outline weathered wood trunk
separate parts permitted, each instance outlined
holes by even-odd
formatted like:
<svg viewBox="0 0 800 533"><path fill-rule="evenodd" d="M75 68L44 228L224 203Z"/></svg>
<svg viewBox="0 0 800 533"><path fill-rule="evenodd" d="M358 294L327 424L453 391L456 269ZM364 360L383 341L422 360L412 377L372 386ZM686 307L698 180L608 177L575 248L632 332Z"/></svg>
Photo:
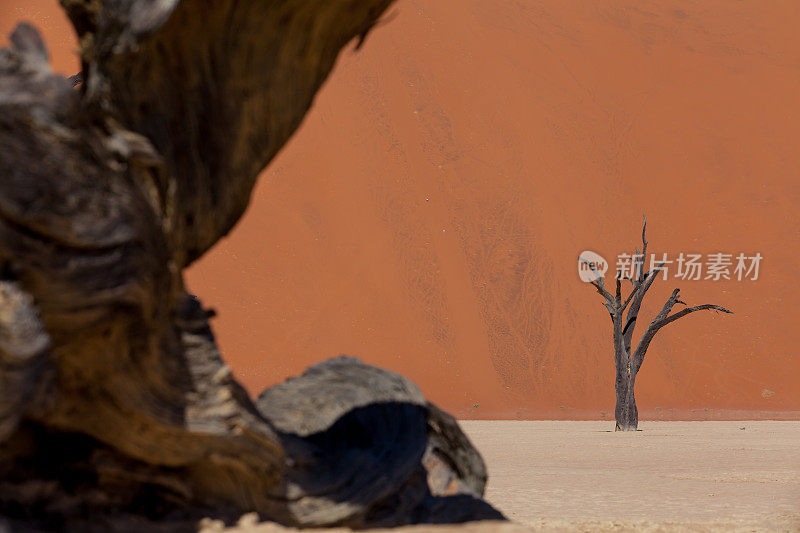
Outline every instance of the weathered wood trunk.
<svg viewBox="0 0 800 533"><path fill-rule="evenodd" d="M399 376L348 359L319 367L253 403L222 361L207 320L213 314L185 291L182 271L228 232L245 211L256 177L299 125L342 48L355 37L362 40L391 0L288 0L283 2L188 0L61 0L79 34L84 71L80 87L50 71L43 41L32 27L21 24L11 37L13 48L0 50L0 517L45 527L111 529L127 517L190 520L205 515L232 517L250 510L285 524L370 526L425 521L456 521L502 517L480 499L486 476L480 457L452 419L425 401L415 386Z"/></svg>
<svg viewBox="0 0 800 533"><path fill-rule="evenodd" d="M635 400L634 391L635 375L631 374L628 369L623 369L617 373L617 378L615 382L616 404L615 409L616 431L635 431L638 427L638 412Z"/></svg>

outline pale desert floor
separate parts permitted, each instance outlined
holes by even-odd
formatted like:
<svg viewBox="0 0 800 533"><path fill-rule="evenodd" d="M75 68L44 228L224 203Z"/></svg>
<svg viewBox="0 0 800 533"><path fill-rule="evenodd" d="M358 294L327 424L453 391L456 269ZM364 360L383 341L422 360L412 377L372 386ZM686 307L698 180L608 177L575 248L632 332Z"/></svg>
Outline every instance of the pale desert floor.
<svg viewBox="0 0 800 533"><path fill-rule="evenodd" d="M540 529L566 530L707 531L800 531L800 422L759 421L691 422L641 422L637 433L613 432L614 423L605 421L463 421L461 425L484 457L490 474L486 498L513 520Z"/></svg>
<svg viewBox="0 0 800 533"><path fill-rule="evenodd" d="M569 532L574 531L711 532L800 531L800 422L756 421L710 422L640 422L640 432L614 433L612 421L464 421L460 423L486 461L490 477L485 497L516 524L482 523L465 526L424 526L394 530L412 533L477 533L481 532L515 533L527 531ZM255 516L250 516L239 530L267 533L287 530L265 523L254 527Z"/></svg>

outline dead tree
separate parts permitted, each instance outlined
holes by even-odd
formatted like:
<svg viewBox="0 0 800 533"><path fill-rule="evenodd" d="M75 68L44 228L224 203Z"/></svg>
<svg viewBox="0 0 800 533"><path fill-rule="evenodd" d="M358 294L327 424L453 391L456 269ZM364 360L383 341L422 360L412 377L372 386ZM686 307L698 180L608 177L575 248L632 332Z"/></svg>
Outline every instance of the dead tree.
<svg viewBox="0 0 800 533"><path fill-rule="evenodd" d="M296 526L341 525L361 527L423 521L454 521L502 517L481 500L486 477L482 461L453 419L425 401L418 389L404 378L346 358L322 365L252 402L222 361L207 321L211 313L185 291L182 271L233 228L246 208L257 176L296 130L343 47L355 37L363 41L391 0L287 0L282 2L189 0L60 0L78 32L83 75L69 80L51 72L44 43L33 27L20 24L11 36L12 48L0 50L0 518L59 527L85 519L102 530L127 517L194 519L202 515L227 516L255 510L265 518Z"/></svg>
<svg viewBox="0 0 800 533"><path fill-rule="evenodd" d="M616 405L615 409L616 431L629 431L638 429L638 412L635 400L634 389L636 376L641 368L647 350L656 333L665 326L691 313L702 310L713 310L731 314L733 312L719 305L707 304L685 308L672 314L673 306L687 304L679 299L680 288L674 290L660 311L641 336L635 349L631 351L633 335L644 297L665 264L661 263L650 270L645 272L644 264L647 252L646 219L643 224L641 253L636 248L633 258L634 268L632 277L617 275L615 281L615 294L613 295L605 288L603 278L597 271L593 264L589 263L589 267L596 275L592 283L604 300L604 304L611 318L613 334L614 360L616 372L615 381ZM632 284L630 294L623 301L621 285L623 277Z"/></svg>

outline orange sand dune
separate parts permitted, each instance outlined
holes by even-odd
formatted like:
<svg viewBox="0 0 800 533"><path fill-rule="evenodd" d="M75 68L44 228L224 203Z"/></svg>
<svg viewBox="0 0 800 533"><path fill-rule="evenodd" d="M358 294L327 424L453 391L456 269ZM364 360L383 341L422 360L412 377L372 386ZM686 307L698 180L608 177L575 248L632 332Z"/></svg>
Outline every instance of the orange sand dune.
<svg viewBox="0 0 800 533"><path fill-rule="evenodd" d="M760 254L764 257L758 281L657 281L644 306L652 317L675 285L689 304L716 303L734 309L735 315L696 314L668 327L655 339L637 384L640 413L652 418L800 417L800 376L796 304L800 299L796 272L800 218L800 150L800 42L797 35L800 6L792 0L769 2L686 1L516 2L501 0L400 0L358 53L347 49L299 131L262 176L249 211L234 232L188 273L189 287L220 314L214 325L228 362L253 394L321 359L344 353L402 372L418 382L429 397L460 417L607 418L613 409L613 374L609 322L599 296L577 278L576 257L587 248L612 259L638 245L642 212L647 214L652 252ZM76 48L55 1L1 0L0 29L5 35L19 17L44 27L59 72L72 73L78 66L69 54Z"/></svg>

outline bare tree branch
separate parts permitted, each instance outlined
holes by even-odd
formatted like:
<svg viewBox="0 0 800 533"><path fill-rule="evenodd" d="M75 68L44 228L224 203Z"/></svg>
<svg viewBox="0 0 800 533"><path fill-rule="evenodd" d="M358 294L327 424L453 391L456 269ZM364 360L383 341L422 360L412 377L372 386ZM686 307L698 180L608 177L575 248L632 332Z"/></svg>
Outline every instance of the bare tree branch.
<svg viewBox="0 0 800 533"><path fill-rule="evenodd" d="M640 267L638 279L640 282L646 278L647 273L644 266L647 255L647 249L648 243L645 236L646 230L646 217L644 214L643 217L642 240L643 246L642 253L640 263Z"/></svg>
<svg viewBox="0 0 800 533"><path fill-rule="evenodd" d="M627 320L632 325L626 333L625 344L627 350L630 350L631 341L642 302L645 296L658 274L657 269L648 273L646 279L635 284L631 293L622 308L624 310L627 306L630 301L632 306L628 309ZM659 266L660 267L664 265L663 261Z"/></svg>
<svg viewBox="0 0 800 533"><path fill-rule="evenodd" d="M614 299L612 295L604 288L604 284L601 277L599 280L596 280L590 283L596 287L598 293L602 295L609 304L613 305Z"/></svg>
<svg viewBox="0 0 800 533"><path fill-rule="evenodd" d="M664 326L676 320L693 312L703 310L715 310L730 314L734 314L732 311L720 306L712 304L705 304L687 308L667 317L663 322ZM680 303L685 305L686 304L679 300L675 303Z"/></svg>
<svg viewBox="0 0 800 533"><path fill-rule="evenodd" d="M628 318L638 313L638 308L646 292L654 280L655 274L648 273L648 278L642 282L634 282L634 286L632 287L632 291L622 306L622 310L624 310L632 300L638 301L638 305L636 305L636 311L632 312L629 311Z"/></svg>
<svg viewBox="0 0 800 533"><path fill-rule="evenodd" d="M629 352L632 337L641 304L646 293L652 284L657 274L657 272L665 264L662 262L655 268L656 272L652 271L645 273L644 268L644 259L646 255L648 243L646 239L646 218L643 214L643 221L642 238L643 246L642 257L639 263L639 267L637 279L631 283L633 283L632 291L622 308L624 310L631 301L632 303L627 315L625 333L625 347Z"/></svg>
<svg viewBox="0 0 800 533"><path fill-rule="evenodd" d="M597 276L595 280L591 281L591 284L596 288L597 292L603 296L605 300L605 306L613 316L615 312L615 302L614 297L604 288L604 280L592 263L579 256L579 260L586 264L595 275Z"/></svg>
<svg viewBox="0 0 800 533"><path fill-rule="evenodd" d="M647 349L650 343L658 331L668 324L695 311L710 309L732 314L733 312L723 307L712 304L706 304L684 309L672 315L668 315L676 304L684 304L678 297L680 290L676 288L666 302L659 313L653 320L648 328L643 335L634 353L633 358L635 369L637 372L641 366Z"/></svg>

